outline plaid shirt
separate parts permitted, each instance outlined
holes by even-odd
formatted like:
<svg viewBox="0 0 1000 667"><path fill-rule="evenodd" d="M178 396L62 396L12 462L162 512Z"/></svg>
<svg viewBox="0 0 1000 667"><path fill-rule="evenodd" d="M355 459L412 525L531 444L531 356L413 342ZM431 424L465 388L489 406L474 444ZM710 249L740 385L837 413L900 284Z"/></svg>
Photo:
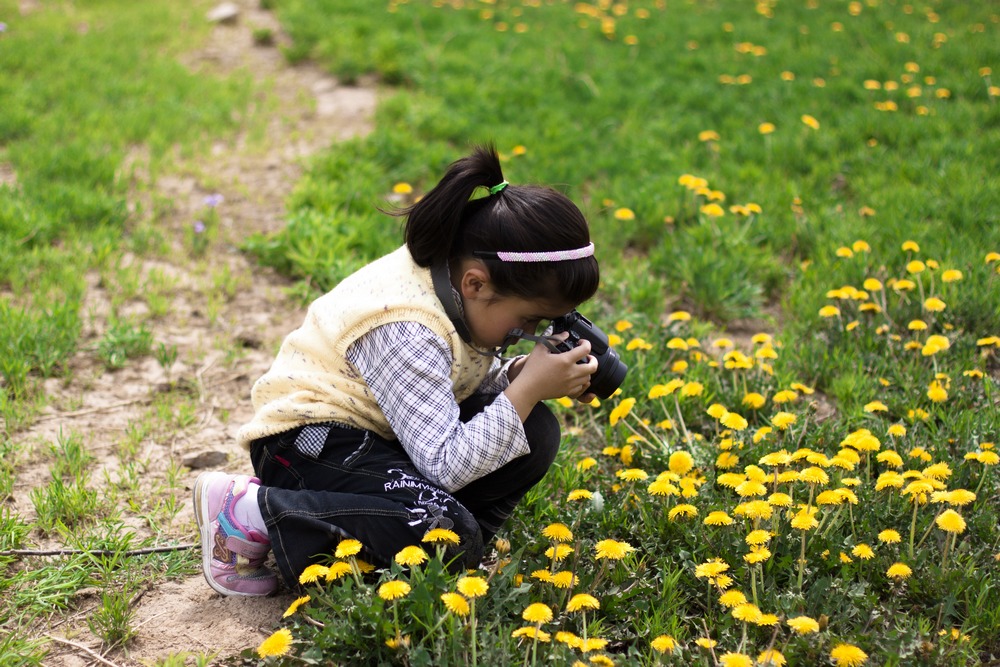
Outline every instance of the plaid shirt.
<svg viewBox="0 0 1000 667"><path fill-rule="evenodd" d="M530 449L517 411L503 393L509 384L506 371L513 359L502 365L496 360L490 373L477 390L477 394L498 396L491 404L467 422L461 421L450 378L452 356L447 343L425 326L412 322L398 322L377 327L354 342L347 350L347 358L361 373L402 446L420 472L431 482L447 491L452 492L497 469L513 459L529 453Z"/></svg>

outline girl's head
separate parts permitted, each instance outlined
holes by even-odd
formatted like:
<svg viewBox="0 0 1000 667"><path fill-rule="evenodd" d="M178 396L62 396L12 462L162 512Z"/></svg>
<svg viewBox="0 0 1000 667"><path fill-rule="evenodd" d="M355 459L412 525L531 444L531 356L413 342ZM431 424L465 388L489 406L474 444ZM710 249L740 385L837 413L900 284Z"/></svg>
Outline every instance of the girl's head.
<svg viewBox="0 0 1000 667"><path fill-rule="evenodd" d="M496 189L504 180L499 158L493 146L476 147L472 154L453 163L439 183L418 202L401 213L406 215L405 238L411 254L418 265L426 267L463 260L478 260L485 266L494 290L498 295L576 304L586 301L597 291L599 280L598 263L592 255L578 259L534 262L503 261L495 256L480 257L476 253L533 253L578 250L590 244L588 224L582 213L568 197L550 188L530 185L508 185ZM478 190L484 195L473 199Z"/></svg>

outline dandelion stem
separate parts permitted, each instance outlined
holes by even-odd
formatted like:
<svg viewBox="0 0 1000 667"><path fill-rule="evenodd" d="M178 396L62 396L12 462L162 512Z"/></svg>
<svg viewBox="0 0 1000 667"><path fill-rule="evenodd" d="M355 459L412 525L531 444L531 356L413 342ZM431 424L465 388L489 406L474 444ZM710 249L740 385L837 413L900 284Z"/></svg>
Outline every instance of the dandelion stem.
<svg viewBox="0 0 1000 667"><path fill-rule="evenodd" d="M474 597L470 599L470 619L471 641L471 663L473 667L475 667L477 663L477 625L475 609L475 599Z"/></svg>
<svg viewBox="0 0 1000 667"><path fill-rule="evenodd" d="M943 554L941 564L942 571L946 566L951 540L946 538L944 543Z"/></svg>
<svg viewBox="0 0 1000 667"><path fill-rule="evenodd" d="M668 446L646 425L644 421L636 417L638 422L660 447L665 455L668 451ZM626 426L638 437L643 437L630 425L626 419L625 421Z"/></svg>
<svg viewBox="0 0 1000 667"><path fill-rule="evenodd" d="M917 515L917 511L919 504L917 500L917 494L914 494L913 503L913 509L911 521L911 525L909 547L909 556L912 560L914 553L914 543Z"/></svg>
<svg viewBox="0 0 1000 667"><path fill-rule="evenodd" d="M930 523L922 536L921 540L918 541L916 547L919 549L923 544L926 539L929 535L936 524L935 523L938 517L942 514L944 510L942 509L936 514L934 518Z"/></svg>
<svg viewBox="0 0 1000 667"><path fill-rule="evenodd" d="M989 474L989 468L984 467L984 469L980 477L980 480L976 488L975 494L977 498L981 497L980 492L986 478Z"/></svg>
<svg viewBox="0 0 1000 667"><path fill-rule="evenodd" d="M680 405L676 394L675 392L674 397L675 405L677 410L678 420L681 426L682 431L684 436L684 441L686 445L690 445L691 440L684 421Z"/></svg>
<svg viewBox="0 0 1000 667"><path fill-rule="evenodd" d="M805 560L806 542L806 532L802 530L798 573L797 580L797 586L799 594L801 594L803 577L803 572Z"/></svg>

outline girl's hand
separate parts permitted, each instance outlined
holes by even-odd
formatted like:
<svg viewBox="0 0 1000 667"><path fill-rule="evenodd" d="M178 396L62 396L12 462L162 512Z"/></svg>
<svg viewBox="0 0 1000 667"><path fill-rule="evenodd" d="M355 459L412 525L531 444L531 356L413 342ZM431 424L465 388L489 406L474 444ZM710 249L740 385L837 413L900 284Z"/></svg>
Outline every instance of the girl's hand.
<svg viewBox="0 0 1000 667"><path fill-rule="evenodd" d="M591 376L597 369L597 360L589 355L591 348L590 341L582 340L574 349L561 353L553 353L543 344L536 344L529 355L525 358L505 394L524 420L539 401L567 396L573 398L585 398L585 392L589 388ZM564 341L569 335L564 333L554 337Z"/></svg>

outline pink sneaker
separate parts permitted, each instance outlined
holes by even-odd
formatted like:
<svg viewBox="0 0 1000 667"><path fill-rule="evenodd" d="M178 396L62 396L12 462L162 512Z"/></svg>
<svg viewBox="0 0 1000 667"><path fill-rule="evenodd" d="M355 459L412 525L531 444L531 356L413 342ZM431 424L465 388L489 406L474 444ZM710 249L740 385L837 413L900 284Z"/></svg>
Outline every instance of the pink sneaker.
<svg viewBox="0 0 1000 667"><path fill-rule="evenodd" d="M201 537L203 571L209 585L219 593L229 596L267 596L277 589L277 576L263 564L270 549L270 542L266 534L246 528L235 519L232 512L235 502L245 494L249 483L260 483L259 479L218 472L206 472L199 475L194 487L194 510Z"/></svg>

